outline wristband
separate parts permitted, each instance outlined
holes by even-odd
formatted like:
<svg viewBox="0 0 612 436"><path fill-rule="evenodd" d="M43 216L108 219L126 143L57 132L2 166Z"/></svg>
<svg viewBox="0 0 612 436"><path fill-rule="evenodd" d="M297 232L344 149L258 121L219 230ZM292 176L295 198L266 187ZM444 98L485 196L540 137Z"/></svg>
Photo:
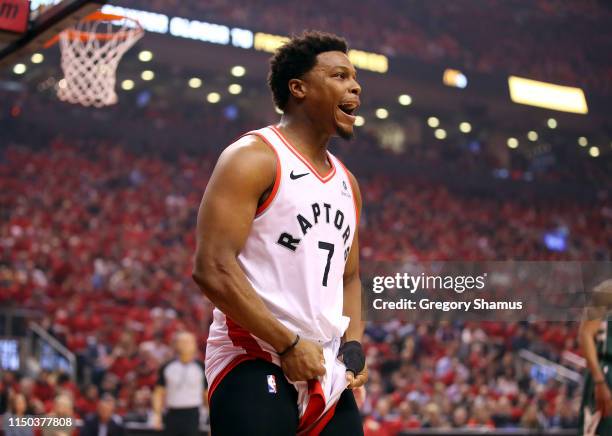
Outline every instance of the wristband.
<svg viewBox="0 0 612 436"><path fill-rule="evenodd" d="M300 339L300 338L299 334L296 334L296 337L293 343L286 348L286 349L279 353L278 352L279 357L281 357L286 354L294 348L298 343Z"/></svg>
<svg viewBox="0 0 612 436"><path fill-rule="evenodd" d="M594 383L595 385L600 384L604 384L605 382L605 380L597 380L599 381L594 381Z"/></svg>
<svg viewBox="0 0 612 436"><path fill-rule="evenodd" d="M357 341L350 341L345 343L341 346L339 350L339 354L342 358L343 362L347 369L347 370L352 372L356 375L360 373L364 369L365 365L365 355L361 343Z"/></svg>

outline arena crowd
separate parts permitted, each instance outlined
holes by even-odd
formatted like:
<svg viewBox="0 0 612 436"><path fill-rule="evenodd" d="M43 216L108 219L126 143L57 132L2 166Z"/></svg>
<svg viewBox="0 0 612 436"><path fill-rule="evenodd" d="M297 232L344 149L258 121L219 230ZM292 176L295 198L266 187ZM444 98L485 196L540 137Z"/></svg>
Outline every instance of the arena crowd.
<svg viewBox="0 0 612 436"><path fill-rule="evenodd" d="M178 152L171 161L159 155L138 153L114 143L83 138L72 142L59 137L50 144L14 144L2 149L0 161L0 260L0 305L37 310L39 324L79 357L79 383L59 372L43 370L36 374L3 372L0 388L0 412L5 412L17 393L22 394L28 413L46 413L84 418L99 409L102 396L112 397L114 412L126 422L151 422L151 396L161 365L172 356L172 340L174 333L185 330L195 332L203 351L212 305L202 296L190 277L197 209L216 155L205 151L195 158ZM394 435L403 429L436 427L509 428L571 428L577 424L579 386L538 373L538 368L519 357L519 350L528 349L558 363L566 352L578 353L575 323L468 323L403 323L392 321L368 325L364 342L371 376L362 409L367 434ZM442 184L382 174L364 176L360 178L365 207L360 231L362 261L451 260L610 260L612 207L606 197L585 205L569 201L537 200L527 203L513 197L465 196ZM549 251L542 241L543 231L562 226L571 234L566 252Z"/></svg>

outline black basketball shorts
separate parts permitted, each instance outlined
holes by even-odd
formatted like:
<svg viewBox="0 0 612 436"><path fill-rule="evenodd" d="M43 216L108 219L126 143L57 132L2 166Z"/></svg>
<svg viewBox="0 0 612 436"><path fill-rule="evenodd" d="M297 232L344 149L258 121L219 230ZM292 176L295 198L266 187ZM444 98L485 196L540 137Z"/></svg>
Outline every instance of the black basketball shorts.
<svg viewBox="0 0 612 436"><path fill-rule="evenodd" d="M210 399L210 423L212 436L292 436L297 434L299 420L297 402L298 394L293 385L287 381L281 368L274 364L260 359L256 359L242 362L225 375L214 391ZM347 389L341 396L336 406L334 414L320 434L324 436L363 436L362 421L352 391Z"/></svg>

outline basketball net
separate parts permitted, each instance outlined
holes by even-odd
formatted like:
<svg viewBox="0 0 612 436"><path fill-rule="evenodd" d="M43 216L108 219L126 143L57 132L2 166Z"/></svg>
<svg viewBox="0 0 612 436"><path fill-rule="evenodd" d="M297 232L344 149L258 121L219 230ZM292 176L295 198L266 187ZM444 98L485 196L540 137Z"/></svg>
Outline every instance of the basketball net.
<svg viewBox="0 0 612 436"><path fill-rule="evenodd" d="M59 99L68 102L87 106L102 107L115 104L118 99L115 90L117 66L122 57L144 34L144 30L137 21L126 17L95 12L77 23L74 27L64 30L53 40L49 41L48 46L59 40L61 52L61 64L64 75L64 79L59 82L57 93Z"/></svg>

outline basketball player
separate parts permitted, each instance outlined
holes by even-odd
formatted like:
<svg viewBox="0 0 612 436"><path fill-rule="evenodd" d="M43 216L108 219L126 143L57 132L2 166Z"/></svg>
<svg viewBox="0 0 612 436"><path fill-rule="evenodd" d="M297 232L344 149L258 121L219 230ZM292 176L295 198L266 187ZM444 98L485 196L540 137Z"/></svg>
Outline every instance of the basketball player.
<svg viewBox="0 0 612 436"><path fill-rule="evenodd" d="M580 325L579 337L583 353L586 359L588 369L585 380L581 409L581 416L580 434L584 436L607 435L612 435L612 395L610 390L612 386L612 313L610 309L612 301L612 279L604 281L593 290L594 307L587 308L587 315Z"/></svg>
<svg viewBox="0 0 612 436"><path fill-rule="evenodd" d="M284 113L279 124L247 133L225 149L219 158L203 197L197 221L197 246L193 277L205 294L216 306L206 349L206 374L209 385L211 433L215 435L359 435L364 433L352 390L363 385L367 379L364 354L360 342L363 332L357 230L362 198L355 178L327 149L328 140L336 134L346 139L351 138L361 90L354 68L348 58L346 41L331 34L309 32L293 38L276 52L272 59L268 81L275 103Z"/></svg>

